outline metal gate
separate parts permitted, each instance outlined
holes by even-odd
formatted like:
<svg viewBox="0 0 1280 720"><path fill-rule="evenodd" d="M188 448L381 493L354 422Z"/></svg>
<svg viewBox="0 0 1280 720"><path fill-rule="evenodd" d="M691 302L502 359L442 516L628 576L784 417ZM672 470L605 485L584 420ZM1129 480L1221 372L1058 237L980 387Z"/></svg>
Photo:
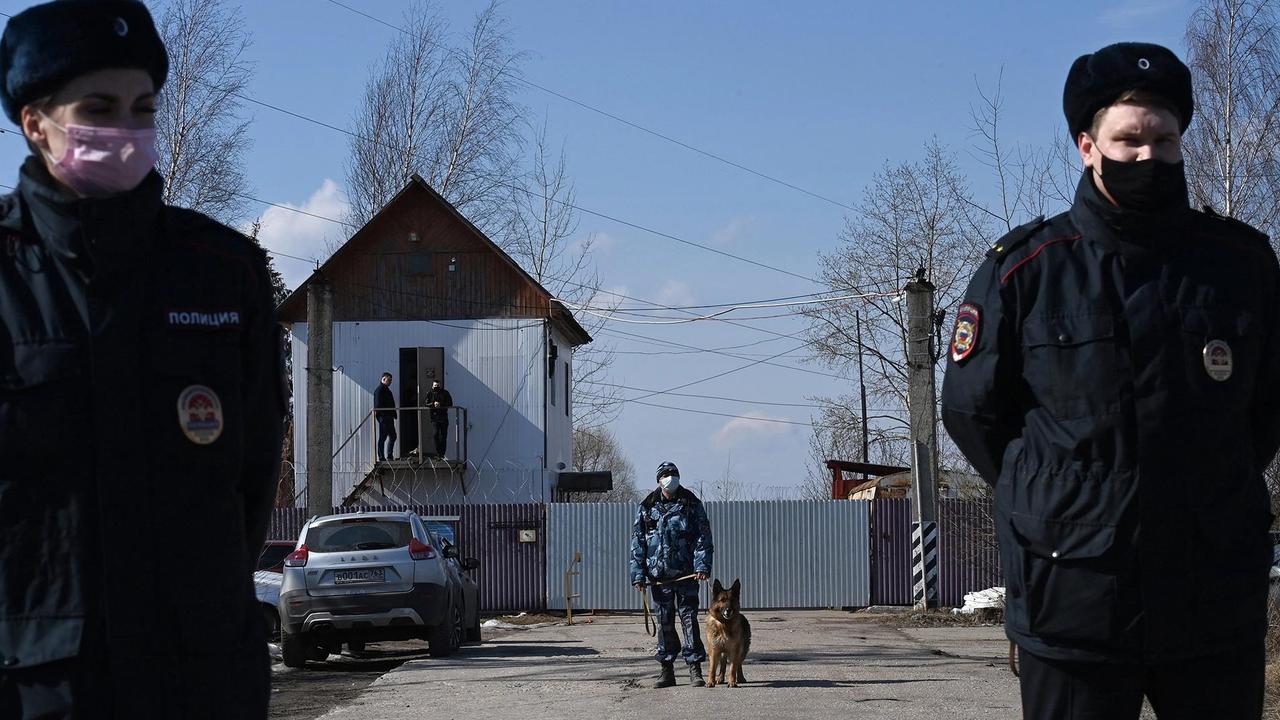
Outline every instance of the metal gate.
<svg viewBox="0 0 1280 720"><path fill-rule="evenodd" d="M843 501L745 501L705 503L713 531L714 557L713 576L726 584L741 578L745 608L861 607L870 604L868 502ZM628 580L629 548L636 508L633 504L552 504L547 506L547 572L548 608L565 608L564 577L576 553L581 553L580 575L574 577L575 609L641 609L640 597ZM709 604L709 583L702 588L702 606Z"/></svg>

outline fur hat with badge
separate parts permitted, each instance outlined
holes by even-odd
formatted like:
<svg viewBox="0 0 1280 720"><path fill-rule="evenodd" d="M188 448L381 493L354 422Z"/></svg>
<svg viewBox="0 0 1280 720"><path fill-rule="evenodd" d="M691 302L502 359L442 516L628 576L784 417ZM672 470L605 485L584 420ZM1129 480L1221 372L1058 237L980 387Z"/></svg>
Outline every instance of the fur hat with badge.
<svg viewBox="0 0 1280 720"><path fill-rule="evenodd" d="M1090 127L1097 111L1110 105L1124 93L1134 90L1149 92L1165 100L1178 112L1181 132L1185 132L1194 114L1194 100L1189 68L1171 51L1163 46L1147 43L1125 42L1107 46L1094 53L1081 56L1073 64L1068 74L1063 93L1063 109L1073 141Z"/></svg>
<svg viewBox="0 0 1280 720"><path fill-rule="evenodd" d="M133 68L142 69L152 76L157 92L167 79L169 64L167 52L146 6L137 0L56 0L26 9L9 20L0 39L0 102L6 115L16 124L20 122L21 107L49 95L74 78L95 70Z"/></svg>

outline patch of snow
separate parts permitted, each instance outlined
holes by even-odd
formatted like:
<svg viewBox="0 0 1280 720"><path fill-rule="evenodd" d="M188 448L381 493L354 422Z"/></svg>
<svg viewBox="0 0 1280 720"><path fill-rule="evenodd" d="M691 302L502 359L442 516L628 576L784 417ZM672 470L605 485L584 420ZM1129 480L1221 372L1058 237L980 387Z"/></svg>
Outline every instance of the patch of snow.
<svg viewBox="0 0 1280 720"><path fill-rule="evenodd" d="M988 589L967 593L964 598L964 603L962 607L953 609L954 614L972 614L978 610L990 608L1004 609L1005 587L994 587Z"/></svg>
<svg viewBox="0 0 1280 720"><path fill-rule="evenodd" d="M505 630L527 630L531 626L513 624L501 621L497 619L491 619L483 622L482 624L482 628Z"/></svg>
<svg viewBox="0 0 1280 720"><path fill-rule="evenodd" d="M491 619L483 622L481 627L493 630L524 631L560 625L561 623L557 621L524 625L508 623L498 619Z"/></svg>

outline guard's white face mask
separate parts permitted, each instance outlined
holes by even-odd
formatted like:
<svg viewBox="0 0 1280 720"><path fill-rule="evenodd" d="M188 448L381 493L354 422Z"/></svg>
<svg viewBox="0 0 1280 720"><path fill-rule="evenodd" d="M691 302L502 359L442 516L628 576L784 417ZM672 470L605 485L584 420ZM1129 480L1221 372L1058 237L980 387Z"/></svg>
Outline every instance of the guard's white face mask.
<svg viewBox="0 0 1280 720"><path fill-rule="evenodd" d="M669 475L663 477L659 480L661 487L669 493L674 493L680 488L680 479L678 475Z"/></svg>

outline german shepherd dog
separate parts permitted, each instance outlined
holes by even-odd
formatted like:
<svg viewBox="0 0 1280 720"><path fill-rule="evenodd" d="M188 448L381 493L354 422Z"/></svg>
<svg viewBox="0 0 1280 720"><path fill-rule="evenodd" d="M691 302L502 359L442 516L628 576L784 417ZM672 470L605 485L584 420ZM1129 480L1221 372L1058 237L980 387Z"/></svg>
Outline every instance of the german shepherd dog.
<svg viewBox="0 0 1280 720"><path fill-rule="evenodd" d="M726 670L730 670L728 686L732 688L747 681L741 668L750 648L751 636L750 624L741 612L740 605L741 582L737 579L729 589L725 589L717 578L713 585L713 599L708 613L706 625L706 645L709 649L711 664L707 687L715 687L717 683L725 683Z"/></svg>

